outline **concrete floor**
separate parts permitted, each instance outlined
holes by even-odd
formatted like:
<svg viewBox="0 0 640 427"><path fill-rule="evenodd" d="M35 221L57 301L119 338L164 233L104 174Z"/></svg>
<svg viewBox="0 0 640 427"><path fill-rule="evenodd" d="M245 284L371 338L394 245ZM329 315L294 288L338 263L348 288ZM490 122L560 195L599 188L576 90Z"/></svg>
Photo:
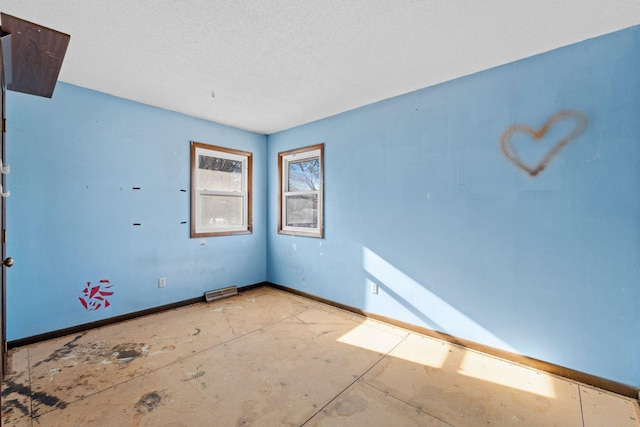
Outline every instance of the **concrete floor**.
<svg viewBox="0 0 640 427"><path fill-rule="evenodd" d="M640 410L636 401L371 320L291 294L265 287L247 291L241 295L211 303L197 304L13 350L10 374L2 384L2 426L9 426L311 426L586 426L640 426Z"/></svg>

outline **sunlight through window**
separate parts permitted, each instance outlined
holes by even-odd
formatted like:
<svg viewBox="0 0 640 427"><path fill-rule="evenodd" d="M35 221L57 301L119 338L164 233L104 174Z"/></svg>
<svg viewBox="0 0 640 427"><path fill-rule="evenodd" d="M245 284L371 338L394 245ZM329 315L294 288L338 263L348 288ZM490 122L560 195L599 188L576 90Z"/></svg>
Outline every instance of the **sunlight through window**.
<svg viewBox="0 0 640 427"><path fill-rule="evenodd" d="M379 353L386 353L402 339L407 334L405 331L394 328L369 320L365 320L362 324L358 325L342 336L337 340L340 342Z"/></svg>
<svg viewBox="0 0 640 427"><path fill-rule="evenodd" d="M504 360L472 351L431 338L410 334L408 338L391 352L390 356L425 366L447 370L452 369L460 375L550 398L556 398L555 390L550 378L532 369L525 369ZM513 352L513 348L496 336L419 283L402 272L368 248L363 249L363 267L372 278L367 280L367 287L374 280L380 288L380 293L393 300L398 308L433 322L427 327L457 336L463 335L468 338L481 343ZM351 342L350 333L340 338L342 342L360 346Z"/></svg>
<svg viewBox="0 0 640 427"><path fill-rule="evenodd" d="M363 267L379 283L382 290L393 298L403 311L423 314L434 323L426 326L433 329L459 336L463 335L467 338L488 345L509 351L516 352L513 348L467 316L427 289L425 285L418 283L372 251L365 247L363 251ZM417 301L421 303L417 306Z"/></svg>
<svg viewBox="0 0 640 427"><path fill-rule="evenodd" d="M465 351L465 354L458 370L459 374L489 382L500 385L551 398L556 398L555 389L549 376L531 369L527 369L520 366L511 364L502 360L496 358L471 351Z"/></svg>
<svg viewBox="0 0 640 427"><path fill-rule="evenodd" d="M452 345L446 342L423 336L412 334L401 345L394 349L391 356L421 365L439 369L443 368L447 359L452 351Z"/></svg>

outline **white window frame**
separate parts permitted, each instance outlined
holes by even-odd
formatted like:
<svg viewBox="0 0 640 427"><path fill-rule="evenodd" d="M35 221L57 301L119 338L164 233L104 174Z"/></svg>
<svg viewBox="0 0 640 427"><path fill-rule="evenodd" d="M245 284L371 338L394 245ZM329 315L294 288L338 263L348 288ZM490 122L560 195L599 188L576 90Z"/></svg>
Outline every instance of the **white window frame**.
<svg viewBox="0 0 640 427"><path fill-rule="evenodd" d="M324 167L324 143L278 153L279 181L280 179L279 192L279 198L278 233L283 234L320 238L324 237L324 199L323 195L324 191L324 175L323 171ZM288 197L293 196L306 195L317 194L317 226L313 228L288 226L286 203ZM288 191L288 181L289 163L312 159L319 158L319 187L317 190L302 191Z"/></svg>
<svg viewBox="0 0 640 427"><path fill-rule="evenodd" d="M239 234L252 234L252 206L251 197L252 153L205 144L193 141L191 145L191 238L223 236ZM198 181L199 156L203 155L242 162L242 174L241 191L223 191L215 189L202 188ZM217 195L243 198L243 216L241 225L233 226L226 226L218 225L200 226L201 212L200 207L202 196Z"/></svg>

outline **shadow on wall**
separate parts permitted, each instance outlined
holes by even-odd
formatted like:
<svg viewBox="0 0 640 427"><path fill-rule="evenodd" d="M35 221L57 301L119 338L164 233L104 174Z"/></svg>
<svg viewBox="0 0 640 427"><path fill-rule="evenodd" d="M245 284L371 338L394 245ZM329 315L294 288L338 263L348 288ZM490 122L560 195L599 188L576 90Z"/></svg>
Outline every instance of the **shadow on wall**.
<svg viewBox="0 0 640 427"><path fill-rule="evenodd" d="M384 292L409 311L428 324L431 329L457 336L465 335L476 341L518 354L516 350L489 331L411 278L371 250L365 247L363 251L363 267L370 278L367 279L366 289L370 289L371 281L377 284ZM411 302L392 289L391 283L393 288L401 291L403 295L411 295L414 300L420 301L422 307L428 307L429 316L423 315L423 310L417 307Z"/></svg>

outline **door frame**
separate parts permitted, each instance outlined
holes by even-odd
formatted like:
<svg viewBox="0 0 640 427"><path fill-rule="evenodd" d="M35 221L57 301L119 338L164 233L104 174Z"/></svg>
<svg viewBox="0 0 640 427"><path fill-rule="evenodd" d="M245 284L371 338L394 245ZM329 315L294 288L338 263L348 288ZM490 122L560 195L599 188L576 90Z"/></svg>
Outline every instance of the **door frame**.
<svg viewBox="0 0 640 427"><path fill-rule="evenodd" d="M0 252L2 265L0 267L1 272L0 275L0 302L1 310L0 327L1 331L0 354L1 359L0 364L0 378L4 378L8 370L8 356L6 334L6 269L4 263L6 256L6 198L0 196L0 214L1 218L0 239L0 244L1 248ZM0 124L1 129L0 156L4 164L6 162L5 142L6 126L6 88L3 69L4 69L2 50L0 48L0 80L2 104L2 120ZM6 177L4 173L0 173L0 183L2 186L2 191L6 191Z"/></svg>

